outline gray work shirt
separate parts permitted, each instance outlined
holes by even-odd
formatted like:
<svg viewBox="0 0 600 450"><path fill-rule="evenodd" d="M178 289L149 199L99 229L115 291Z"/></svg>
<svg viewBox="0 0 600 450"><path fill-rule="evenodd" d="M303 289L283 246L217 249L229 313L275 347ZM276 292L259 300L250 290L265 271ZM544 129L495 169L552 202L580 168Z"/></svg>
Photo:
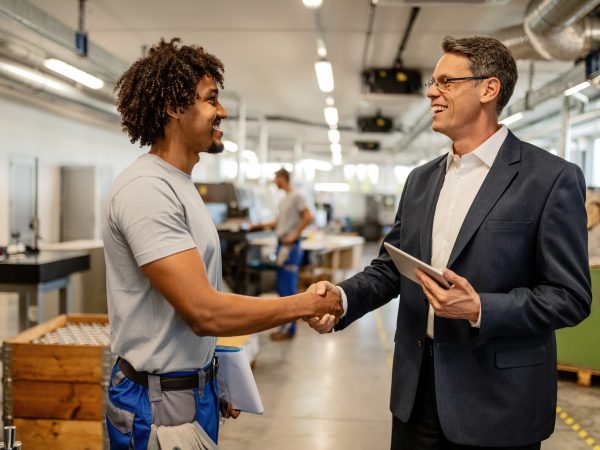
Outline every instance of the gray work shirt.
<svg viewBox="0 0 600 450"><path fill-rule="evenodd" d="M213 287L220 290L222 269L219 238L214 224L190 176L153 154L144 154L119 175L111 187L106 208L104 232L108 304L112 352L126 359L139 371L162 373L197 369L206 366L212 359L217 338L197 336L159 291L155 289L139 267L151 262L196 247L205 264L208 278Z"/></svg>
<svg viewBox="0 0 600 450"><path fill-rule="evenodd" d="M305 202L301 195L294 191L288 192L279 205L279 212L277 218L275 231L278 237L281 238L293 231L299 226L302 221L302 211L307 207Z"/></svg>

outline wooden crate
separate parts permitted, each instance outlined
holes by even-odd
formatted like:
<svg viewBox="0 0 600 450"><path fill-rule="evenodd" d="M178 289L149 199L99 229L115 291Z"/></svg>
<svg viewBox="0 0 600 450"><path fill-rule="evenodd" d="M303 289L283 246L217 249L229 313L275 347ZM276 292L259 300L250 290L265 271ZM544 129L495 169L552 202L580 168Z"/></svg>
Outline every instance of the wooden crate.
<svg viewBox="0 0 600 450"><path fill-rule="evenodd" d="M110 374L114 361L108 345L40 344L32 341L69 324L74 323L96 323L105 324L109 321L106 315L62 315L23 332L3 343L3 415L5 424L15 423L18 438L28 450L59 448L65 450L97 449L108 448L104 419L104 405Z"/></svg>

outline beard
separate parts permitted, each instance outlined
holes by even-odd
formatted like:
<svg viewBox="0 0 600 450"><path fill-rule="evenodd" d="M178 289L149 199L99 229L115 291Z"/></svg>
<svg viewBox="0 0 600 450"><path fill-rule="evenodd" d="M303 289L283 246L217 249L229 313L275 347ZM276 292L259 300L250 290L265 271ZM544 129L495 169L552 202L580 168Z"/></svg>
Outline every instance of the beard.
<svg viewBox="0 0 600 450"><path fill-rule="evenodd" d="M224 147L223 143L219 142L220 143L214 143L207 149L207 153L212 154L218 154L223 152L224 148Z"/></svg>

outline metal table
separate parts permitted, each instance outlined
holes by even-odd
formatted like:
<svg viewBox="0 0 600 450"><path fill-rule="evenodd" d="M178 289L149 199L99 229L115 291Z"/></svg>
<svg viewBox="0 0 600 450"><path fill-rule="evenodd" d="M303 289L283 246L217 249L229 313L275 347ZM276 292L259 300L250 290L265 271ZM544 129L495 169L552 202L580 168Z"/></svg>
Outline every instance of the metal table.
<svg viewBox="0 0 600 450"><path fill-rule="evenodd" d="M43 251L37 254L15 255L11 256L6 260L0 262L0 292L14 292L19 294L19 330L21 331L28 328L34 324L43 322L45 317L44 298L45 293L54 290L59 290L59 314L71 313L70 275L76 272L88 270L90 266L90 258L87 253L79 252L51 251ZM30 307L36 307L38 313L28 314Z"/></svg>

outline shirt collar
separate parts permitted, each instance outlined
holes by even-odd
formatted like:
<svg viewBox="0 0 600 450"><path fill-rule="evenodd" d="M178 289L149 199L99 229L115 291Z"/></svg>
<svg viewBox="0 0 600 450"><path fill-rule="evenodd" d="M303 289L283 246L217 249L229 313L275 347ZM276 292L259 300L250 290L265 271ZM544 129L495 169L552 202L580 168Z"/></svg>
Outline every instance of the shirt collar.
<svg viewBox="0 0 600 450"><path fill-rule="evenodd" d="M491 167L500 149L508 134L508 130L506 126L502 125L495 133L469 154L475 156L489 168ZM447 156L446 163L446 171L449 169L453 159L454 153L451 149Z"/></svg>

